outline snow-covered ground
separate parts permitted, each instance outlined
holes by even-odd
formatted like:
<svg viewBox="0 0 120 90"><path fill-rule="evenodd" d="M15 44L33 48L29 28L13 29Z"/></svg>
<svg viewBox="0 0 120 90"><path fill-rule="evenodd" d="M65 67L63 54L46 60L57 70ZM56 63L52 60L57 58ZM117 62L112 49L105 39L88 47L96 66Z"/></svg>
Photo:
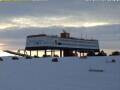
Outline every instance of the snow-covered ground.
<svg viewBox="0 0 120 90"><path fill-rule="evenodd" d="M24 57L19 57L19 60L12 60L11 57L3 57L4 61L0 61L0 90L120 90L120 56L111 56L107 57L89 57L85 58L71 57L58 58L59 62L51 62L52 58L41 58L27 59L22 58ZM117 61L114 63L111 62L113 59Z"/></svg>

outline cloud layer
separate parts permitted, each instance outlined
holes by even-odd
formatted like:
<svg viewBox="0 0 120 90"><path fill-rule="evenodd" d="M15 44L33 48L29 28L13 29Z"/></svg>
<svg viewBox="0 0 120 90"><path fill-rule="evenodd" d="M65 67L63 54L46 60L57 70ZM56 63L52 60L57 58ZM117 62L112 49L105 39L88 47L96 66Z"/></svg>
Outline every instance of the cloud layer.
<svg viewBox="0 0 120 90"><path fill-rule="evenodd" d="M17 2L10 2L0 3L0 44L3 50L4 49L11 49L24 48L25 43L25 39L27 35L32 34L46 33L47 34L57 34L63 30L61 29L66 29L67 31L72 33L72 36L76 36L76 37L80 38L83 36L85 38L94 38L99 39L100 43L100 47L106 49L120 49L120 18L120 2L106 2L100 1L102 2L93 2L82 0L49 0L43 1L45 0L41 1L37 1L29 2L30 1L24 2L25 1Z"/></svg>

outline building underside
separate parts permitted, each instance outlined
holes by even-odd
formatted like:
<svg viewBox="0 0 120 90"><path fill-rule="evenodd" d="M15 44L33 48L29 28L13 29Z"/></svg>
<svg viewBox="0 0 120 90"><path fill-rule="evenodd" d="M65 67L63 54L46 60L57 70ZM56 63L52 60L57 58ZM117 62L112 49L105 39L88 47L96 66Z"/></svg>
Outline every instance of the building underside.
<svg viewBox="0 0 120 90"><path fill-rule="evenodd" d="M79 56L75 53L79 53L81 57L82 56L86 55L85 54L85 53L94 52L99 52L99 49L90 49L76 48L72 48L62 47L64 48L58 47L26 47L25 50L30 52L30 56L32 51L36 51L37 53L41 50L44 51L44 55L47 56L47 52L51 52L51 56L55 56L53 54L54 51L55 53L55 49L56 50L60 51L60 57L71 56ZM73 52L74 52L74 53L73 54ZM38 54L37 55L38 57Z"/></svg>

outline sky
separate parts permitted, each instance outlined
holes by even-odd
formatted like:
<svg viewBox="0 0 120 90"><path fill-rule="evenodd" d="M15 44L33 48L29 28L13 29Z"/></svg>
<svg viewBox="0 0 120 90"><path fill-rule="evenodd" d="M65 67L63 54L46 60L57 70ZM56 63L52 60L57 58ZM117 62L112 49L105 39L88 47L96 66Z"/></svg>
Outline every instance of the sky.
<svg viewBox="0 0 120 90"><path fill-rule="evenodd" d="M70 32L72 37L82 38L93 39L98 39L100 44L100 48L106 50L110 51L111 50L120 50L120 1L118 0L67 0L19 0L0 0L0 49L3 50L9 49L10 50L24 49L25 47L26 37L27 35L36 34L40 34L42 33L52 35L57 35L65 29L68 32Z"/></svg>

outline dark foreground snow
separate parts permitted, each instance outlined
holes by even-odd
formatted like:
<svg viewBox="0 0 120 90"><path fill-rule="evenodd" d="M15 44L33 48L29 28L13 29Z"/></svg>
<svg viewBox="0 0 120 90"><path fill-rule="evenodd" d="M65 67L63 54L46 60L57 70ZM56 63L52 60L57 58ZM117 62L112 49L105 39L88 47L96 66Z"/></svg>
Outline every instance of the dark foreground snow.
<svg viewBox="0 0 120 90"><path fill-rule="evenodd" d="M82 59L75 57L58 58L59 60L59 62L51 62L51 59L53 58L47 58L29 59L25 59L21 57L20 56L19 60L12 60L11 57L3 57L4 61L0 61L0 90L120 90L120 56L111 57L113 56L109 57L89 57L85 59ZM111 62L112 58L113 59L117 61L114 63Z"/></svg>

